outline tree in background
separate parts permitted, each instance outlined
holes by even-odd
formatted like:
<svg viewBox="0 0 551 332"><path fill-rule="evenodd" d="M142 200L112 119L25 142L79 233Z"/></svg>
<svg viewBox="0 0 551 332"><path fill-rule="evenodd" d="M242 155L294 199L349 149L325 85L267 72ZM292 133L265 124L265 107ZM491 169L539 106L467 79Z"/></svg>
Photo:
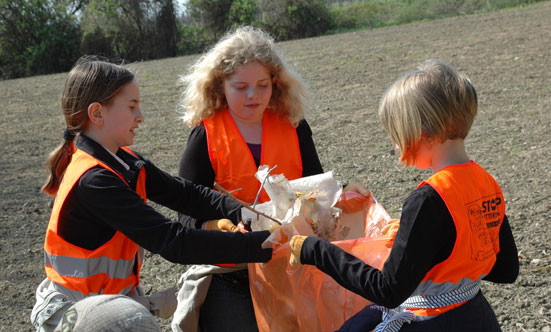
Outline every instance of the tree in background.
<svg viewBox="0 0 551 332"><path fill-rule="evenodd" d="M327 9L322 0L190 0L185 3L186 24L178 23L173 0L0 0L0 77L17 77L65 71L83 54L93 54L132 62L200 52L216 41L231 28L244 25L261 26L281 40L319 35L328 29L330 22Z"/></svg>
<svg viewBox="0 0 551 332"><path fill-rule="evenodd" d="M232 6L233 0L189 0L185 6L192 20L192 25L197 27L198 26L204 28L208 33L209 43L211 43L218 39L230 28L231 24L229 20L229 13Z"/></svg>
<svg viewBox="0 0 551 332"><path fill-rule="evenodd" d="M178 31L175 8L173 0L156 0L160 7L155 19L157 40L158 52L156 58L174 57L178 55L178 50L177 46L179 37L178 35Z"/></svg>
<svg viewBox="0 0 551 332"><path fill-rule="evenodd" d="M80 35L78 23L70 9L67 1L43 0L0 0L0 77L16 77L65 71L69 69L74 61L78 57Z"/></svg>
<svg viewBox="0 0 551 332"><path fill-rule="evenodd" d="M331 17L324 0L189 0L185 5L186 10L189 15L192 26L195 32L202 31L204 37L208 38L208 44L212 44L231 28L243 25L252 25L263 28L276 36L280 40L309 37L322 34L331 27Z"/></svg>
<svg viewBox="0 0 551 332"><path fill-rule="evenodd" d="M180 41L178 49L181 54L201 53L206 48L214 43L224 34L232 28L244 25L251 25L260 26L259 20L260 16L259 9L258 0L190 0L184 4L185 11L179 20L183 23L180 26Z"/></svg>
<svg viewBox="0 0 551 332"><path fill-rule="evenodd" d="M260 6L262 14L262 27L266 30L270 32L281 40L310 37L320 35L329 30L332 26L332 21L330 13L324 0L260 0Z"/></svg>
<svg viewBox="0 0 551 332"><path fill-rule="evenodd" d="M407 23L421 19L446 17L461 14L492 11L501 8L522 5L542 0L306 0L188 0L183 4L184 12L177 16L174 0L0 0L0 78L10 78L67 71L80 56L86 54L96 54L129 62L169 57L202 52L230 29L243 25L253 25L269 32L278 40L284 40L317 36L328 32Z"/></svg>
<svg viewBox="0 0 551 332"><path fill-rule="evenodd" d="M229 20L234 28L235 27L245 25L253 25L257 26L260 24L259 20L260 18L259 5L257 0L234 0L230 9L229 16Z"/></svg>
<svg viewBox="0 0 551 332"><path fill-rule="evenodd" d="M118 57L130 61L135 61L168 57L177 55L177 29L175 12L173 0L90 0L88 4L83 11L82 16L81 28L83 35L80 50L82 54L99 54L110 57Z"/></svg>
<svg viewBox="0 0 551 332"><path fill-rule="evenodd" d="M94 54L103 55L109 58L119 58L128 61L136 61L169 57L178 55L178 42L180 37L177 25L174 0L0 0L0 78L10 78L67 71L80 56L86 54Z"/></svg>

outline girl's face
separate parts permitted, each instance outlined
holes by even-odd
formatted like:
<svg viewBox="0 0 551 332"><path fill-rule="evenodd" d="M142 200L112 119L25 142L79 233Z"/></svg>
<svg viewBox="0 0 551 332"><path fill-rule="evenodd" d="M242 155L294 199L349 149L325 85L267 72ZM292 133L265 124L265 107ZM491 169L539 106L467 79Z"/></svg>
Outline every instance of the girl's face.
<svg viewBox="0 0 551 332"><path fill-rule="evenodd" d="M268 69L258 62L253 62L241 66L231 75L225 78L223 84L223 89L230 112L234 118L240 121L248 123L257 123L262 121L263 112L269 104L272 92L272 79Z"/></svg>
<svg viewBox="0 0 551 332"><path fill-rule="evenodd" d="M102 105L103 121L103 135L101 144L114 153L121 147L132 145L135 134L135 131L144 120L140 107L140 97L138 85L135 80L124 86L108 105Z"/></svg>

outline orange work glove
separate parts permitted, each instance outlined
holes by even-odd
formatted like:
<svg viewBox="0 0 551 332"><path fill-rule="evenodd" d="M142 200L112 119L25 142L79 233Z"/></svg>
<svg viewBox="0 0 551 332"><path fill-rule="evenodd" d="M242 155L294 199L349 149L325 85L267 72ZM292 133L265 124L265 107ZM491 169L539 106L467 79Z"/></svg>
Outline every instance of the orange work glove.
<svg viewBox="0 0 551 332"><path fill-rule="evenodd" d="M207 221L205 229L210 230L217 230L227 232L235 232L239 230L237 226L232 223L229 219L221 218L223 219L219 219L211 220Z"/></svg>
<svg viewBox="0 0 551 332"><path fill-rule="evenodd" d="M294 235L291 239L290 244L291 253L290 258L290 265L293 266L301 265L300 256L303 244L307 236L298 235Z"/></svg>

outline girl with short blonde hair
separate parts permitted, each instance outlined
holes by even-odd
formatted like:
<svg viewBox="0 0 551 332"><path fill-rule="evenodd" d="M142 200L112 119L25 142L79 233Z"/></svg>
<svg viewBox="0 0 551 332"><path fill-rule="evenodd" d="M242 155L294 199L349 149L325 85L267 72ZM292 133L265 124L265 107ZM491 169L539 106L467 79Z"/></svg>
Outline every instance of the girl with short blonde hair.
<svg viewBox="0 0 551 332"><path fill-rule="evenodd" d="M437 60L428 60L416 69L405 74L394 82L387 91L381 101L379 109L379 116L392 141L402 152L399 162L404 162L407 166L411 166L420 142L423 137L442 142L448 139L466 139L477 112L477 92L468 77L449 66Z"/></svg>

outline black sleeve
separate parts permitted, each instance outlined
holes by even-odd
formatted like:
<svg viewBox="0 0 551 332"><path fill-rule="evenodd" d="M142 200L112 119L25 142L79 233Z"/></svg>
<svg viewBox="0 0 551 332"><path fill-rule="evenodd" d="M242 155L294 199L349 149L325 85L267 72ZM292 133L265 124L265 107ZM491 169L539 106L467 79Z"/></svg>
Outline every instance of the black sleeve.
<svg viewBox="0 0 551 332"><path fill-rule="evenodd" d="M317 266L321 270L331 276L344 287L377 304L392 308L396 307L411 295L428 271L435 265L449 257L454 246L456 234L453 220L440 196L429 186L423 186L412 193L406 200L403 207L400 225L389 256L381 271L372 267L327 241L312 237L306 238L301 253L301 262Z"/></svg>
<svg viewBox="0 0 551 332"><path fill-rule="evenodd" d="M146 184L148 199L160 204L182 214L186 214L198 219L210 220L211 219L228 218L237 223L241 218L241 206L230 198L208 187L196 184L188 180L173 176L159 169L151 163L146 163Z"/></svg>
<svg viewBox="0 0 551 332"><path fill-rule="evenodd" d="M519 275L519 262L517 249L507 216L505 216L499 232L499 236L500 250L496 257L496 261L491 271L483 280L499 283L513 283Z"/></svg>
<svg viewBox="0 0 551 332"><path fill-rule="evenodd" d="M214 183L215 175L214 171L212 167L208 153L208 148L205 127L201 125L192 129L184 152L180 161L179 170L179 176L192 182L201 185L212 188ZM199 220L185 214L178 214L178 221L188 228L200 229L205 219Z"/></svg>
<svg viewBox="0 0 551 332"><path fill-rule="evenodd" d="M233 263L251 261L267 261L271 256L271 252L261 248L261 243L269 236L269 232L253 232L245 234L193 230L185 229L182 225L167 218L145 203L142 198L111 171L101 168L94 168L86 173L79 182L76 204L71 211L81 211L79 222L90 221L121 232L133 241L149 251L160 255L171 262L186 264L196 264ZM156 185L164 190L154 189L151 198L166 206L173 208L180 212L201 218L212 219L240 215L240 206L228 198L205 187L202 187L164 173L148 162L146 166L146 186L153 182L162 181Z"/></svg>
<svg viewBox="0 0 551 332"><path fill-rule="evenodd" d="M304 177L323 173L323 169L316 150L314 142L312 137L312 133L311 129L306 120L302 120L296 129L297 135L299 142L303 170L302 177Z"/></svg>

